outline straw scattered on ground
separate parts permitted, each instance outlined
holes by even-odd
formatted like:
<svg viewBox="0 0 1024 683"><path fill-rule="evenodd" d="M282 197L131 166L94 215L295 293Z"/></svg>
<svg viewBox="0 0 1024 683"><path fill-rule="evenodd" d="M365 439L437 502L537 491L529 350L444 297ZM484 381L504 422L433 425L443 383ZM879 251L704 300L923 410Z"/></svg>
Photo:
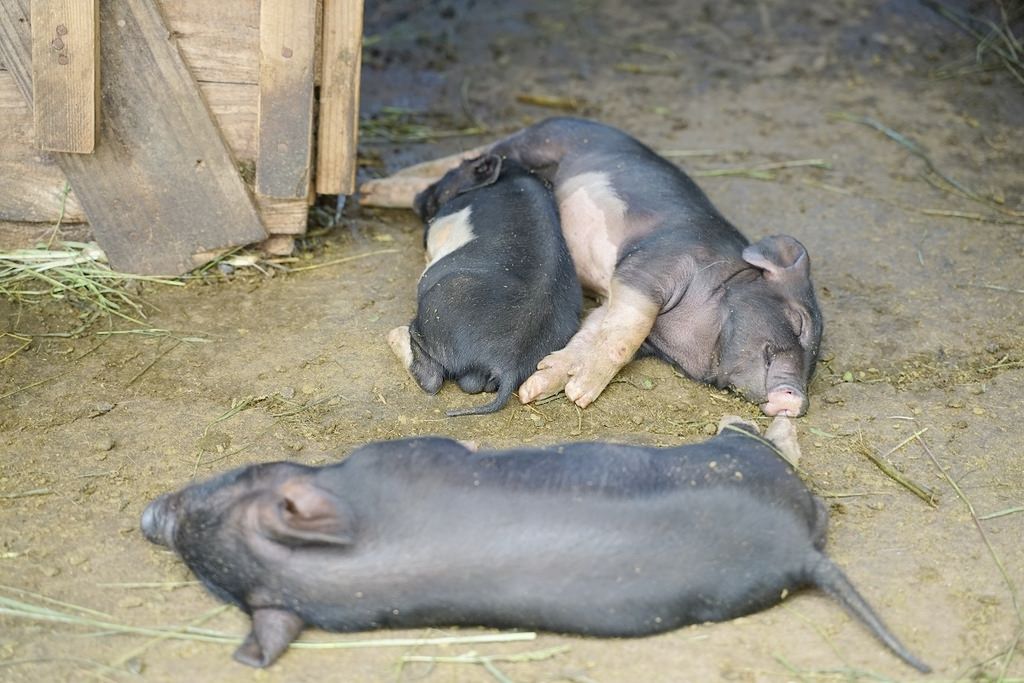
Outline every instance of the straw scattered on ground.
<svg viewBox="0 0 1024 683"><path fill-rule="evenodd" d="M940 169L932 159L922 145L871 116L860 116L844 112L834 112L830 118L861 124L874 129L906 149L925 163L926 171L923 175L925 181L942 191L983 204L1001 213L1017 218L1024 217L1024 212L1009 209L998 202L973 190Z"/></svg>
<svg viewBox="0 0 1024 683"><path fill-rule="evenodd" d="M482 655L474 651L459 655L452 656L404 655L401 659L400 672L405 665L410 663L445 664L469 664L482 666L493 678L501 683L512 683L512 681L502 670L497 667L497 663L526 663L546 660L568 652L571 647L563 645L544 649L511 654L497 655Z"/></svg>
<svg viewBox="0 0 1024 683"><path fill-rule="evenodd" d="M883 455L879 455L864 439L863 434L859 435L854 447L862 455L867 458L882 472L891 479L912 493L930 506L937 507L938 503L938 496L934 491L915 482L896 468L887 458L889 456L923 433L926 429L912 435Z"/></svg>
<svg viewBox="0 0 1024 683"><path fill-rule="evenodd" d="M109 314L139 325L145 317L143 302L124 287L130 282L145 282L171 286L183 286L182 282L173 279L116 272L109 267L105 253L94 243L58 242L55 248L19 249L0 253L0 295L22 303L32 303L48 300L65 300L90 312Z"/></svg>
<svg viewBox="0 0 1024 683"><path fill-rule="evenodd" d="M1024 2L994 3L999 8L999 15L995 20L978 14L971 14L933 0L922 0L923 4L947 19L974 38L976 42L975 51L958 64L951 65L937 71L936 76L940 78L954 77L978 71L988 70L994 66L1003 68L1015 78L1020 84L1024 86L1024 35L1017 35L1012 24L1024 18Z"/></svg>
<svg viewBox="0 0 1024 683"><path fill-rule="evenodd" d="M19 619L50 622L101 630L110 635L141 636L238 646L243 640L242 636L193 626L138 626L121 622L110 614L82 606L57 600L15 587L0 585L0 591L26 598L22 599L0 595L0 614ZM410 637L330 640L305 640L293 642L290 647L298 649L346 649L394 647L402 648L445 645L469 645L534 641L538 635L534 632L509 632L415 638ZM214 614L199 616L205 620L228 609L227 604L216 607Z"/></svg>

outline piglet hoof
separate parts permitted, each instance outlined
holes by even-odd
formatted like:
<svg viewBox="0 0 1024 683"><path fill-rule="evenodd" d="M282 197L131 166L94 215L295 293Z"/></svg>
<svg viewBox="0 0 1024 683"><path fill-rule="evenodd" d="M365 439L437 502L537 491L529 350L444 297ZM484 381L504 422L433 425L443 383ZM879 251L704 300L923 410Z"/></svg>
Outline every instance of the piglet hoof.
<svg viewBox="0 0 1024 683"><path fill-rule="evenodd" d="M566 384L565 391L568 398L581 408L586 408L597 398L607 385L607 383L601 384L594 382L587 382L586 378L575 377Z"/></svg>
<svg viewBox="0 0 1024 683"><path fill-rule="evenodd" d="M725 415L720 420L718 424L717 433L720 434L730 426L739 426L744 427L756 434L760 434L760 430L755 423L735 415Z"/></svg>
<svg viewBox="0 0 1024 683"><path fill-rule="evenodd" d="M564 388L569 377L569 360L564 352L558 352L547 355L538 365L538 369L518 388L518 398L524 404L556 394Z"/></svg>
<svg viewBox="0 0 1024 683"><path fill-rule="evenodd" d="M468 451L474 453L479 450L480 446L479 442L471 440L460 440L455 440Z"/></svg>
<svg viewBox="0 0 1024 683"><path fill-rule="evenodd" d="M614 377L622 366L613 360L604 358L599 355L587 359L566 384L565 388L566 396L581 408L585 408L598 398Z"/></svg>
<svg viewBox="0 0 1024 683"><path fill-rule="evenodd" d="M796 429L793 422L784 416L777 416L772 422L764 434L765 438L773 443L787 462L794 468L798 467L801 456L800 448L798 443Z"/></svg>
<svg viewBox="0 0 1024 683"><path fill-rule="evenodd" d="M557 394L565 385L565 377L560 377L558 373L548 370L538 370L521 385L518 391L518 396L521 403L525 404Z"/></svg>

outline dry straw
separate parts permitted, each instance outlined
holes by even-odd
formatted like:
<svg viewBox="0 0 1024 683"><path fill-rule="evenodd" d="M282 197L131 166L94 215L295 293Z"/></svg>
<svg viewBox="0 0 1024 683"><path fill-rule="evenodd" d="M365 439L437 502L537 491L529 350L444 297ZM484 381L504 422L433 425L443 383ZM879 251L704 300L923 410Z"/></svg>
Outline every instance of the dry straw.
<svg viewBox="0 0 1024 683"><path fill-rule="evenodd" d="M63 300L139 324L145 316L141 302L126 289L125 285L132 281L149 282L173 286L184 286L183 282L172 279L116 272L109 267L105 253L95 243L59 242L49 248L19 249L0 253L0 295L16 301L35 303L50 299Z"/></svg>
<svg viewBox="0 0 1024 683"><path fill-rule="evenodd" d="M62 608L49 607L24 600L0 595L0 615L14 618L59 623L92 629L98 629L104 634L129 635L204 642L225 645L237 645L243 641L242 637L223 632L186 626L136 626L118 622L111 615L84 607L60 601L14 587L0 585L0 589ZM404 637L318 641L301 641L292 643L291 647L301 649L341 649L395 647L403 648L442 645L472 645L490 643L523 642L536 640L537 636L535 632L509 632L415 638Z"/></svg>

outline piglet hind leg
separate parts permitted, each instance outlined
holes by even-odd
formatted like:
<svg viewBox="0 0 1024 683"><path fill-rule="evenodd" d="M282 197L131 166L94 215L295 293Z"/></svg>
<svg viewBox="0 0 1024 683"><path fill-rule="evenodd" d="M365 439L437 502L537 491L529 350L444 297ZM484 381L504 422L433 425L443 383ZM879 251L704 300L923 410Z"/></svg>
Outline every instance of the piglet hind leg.
<svg viewBox="0 0 1024 683"><path fill-rule="evenodd" d="M409 374L423 390L433 395L439 390L444 378L443 368L431 358L413 341L409 325L394 328L387 334L387 342L392 351L399 359Z"/></svg>
<svg viewBox="0 0 1024 683"><path fill-rule="evenodd" d="M360 187L360 205L390 208L412 208L415 196L438 180L448 171L458 166L462 161L480 156L489 146L482 146L467 151L414 165L403 169L388 177L368 181Z"/></svg>
<svg viewBox="0 0 1024 683"><path fill-rule="evenodd" d="M659 304L639 290L617 279L613 279L604 313L589 348L582 349L571 366L569 379L565 386L566 396L581 407L586 407L599 396L623 366L630 362L650 332L659 312Z"/></svg>
<svg viewBox="0 0 1024 683"><path fill-rule="evenodd" d="M234 653L235 661L257 668L264 668L275 662L300 633L304 626L303 620L292 612L276 608L258 608L253 611L251 631Z"/></svg>
<svg viewBox="0 0 1024 683"><path fill-rule="evenodd" d="M364 206L384 208L412 208L416 195L423 191L439 178L431 177L403 176L385 178L368 181L360 187L359 203Z"/></svg>

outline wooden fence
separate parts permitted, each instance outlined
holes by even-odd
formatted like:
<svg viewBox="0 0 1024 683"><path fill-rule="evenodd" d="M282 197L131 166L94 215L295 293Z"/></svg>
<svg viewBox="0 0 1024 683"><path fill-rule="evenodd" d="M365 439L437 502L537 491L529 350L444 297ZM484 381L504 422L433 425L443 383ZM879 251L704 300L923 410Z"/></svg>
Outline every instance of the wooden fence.
<svg viewBox="0 0 1024 683"><path fill-rule="evenodd" d="M308 205L317 194L352 194L355 180L363 0L2 0L0 14L0 233L30 234L46 225L86 223L116 269L147 274L178 274L191 269L221 249L270 239L278 248L305 230Z"/></svg>

